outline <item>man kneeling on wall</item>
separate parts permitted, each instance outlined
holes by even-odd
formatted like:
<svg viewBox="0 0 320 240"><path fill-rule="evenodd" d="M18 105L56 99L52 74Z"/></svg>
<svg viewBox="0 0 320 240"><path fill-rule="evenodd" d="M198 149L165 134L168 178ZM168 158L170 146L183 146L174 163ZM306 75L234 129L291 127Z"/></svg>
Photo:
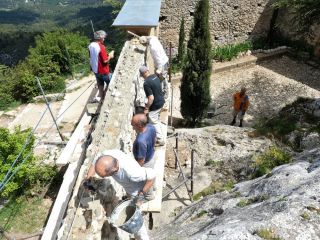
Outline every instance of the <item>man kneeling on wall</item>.
<svg viewBox="0 0 320 240"><path fill-rule="evenodd" d="M129 197L136 198L142 198L148 201L152 200L154 197L152 188L156 175L154 170L150 168L141 167L135 159L130 156L119 150L113 149L115 150L110 150L104 151L95 158L90 168L86 177L88 179L96 173L102 178L111 177L122 186L125 190ZM144 223L141 228L138 232L134 234L136 239L141 240L149 240L147 230Z"/></svg>

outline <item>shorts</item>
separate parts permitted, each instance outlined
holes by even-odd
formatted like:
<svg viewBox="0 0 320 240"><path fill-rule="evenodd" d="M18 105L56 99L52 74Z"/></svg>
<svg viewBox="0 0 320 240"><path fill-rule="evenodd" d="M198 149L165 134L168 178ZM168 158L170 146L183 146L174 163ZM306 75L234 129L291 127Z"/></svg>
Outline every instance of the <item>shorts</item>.
<svg viewBox="0 0 320 240"><path fill-rule="evenodd" d="M104 86L104 84L105 82L107 86L109 85L111 77L110 79L110 76L113 76L109 73L110 74L99 74L95 73L96 78L98 86Z"/></svg>

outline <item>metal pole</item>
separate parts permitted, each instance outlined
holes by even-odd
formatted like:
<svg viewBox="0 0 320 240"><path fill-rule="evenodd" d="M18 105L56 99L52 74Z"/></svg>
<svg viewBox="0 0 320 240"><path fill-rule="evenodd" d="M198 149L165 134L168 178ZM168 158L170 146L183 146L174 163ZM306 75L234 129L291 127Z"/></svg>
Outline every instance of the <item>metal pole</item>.
<svg viewBox="0 0 320 240"><path fill-rule="evenodd" d="M93 33L93 35L95 31L94 28L92 20L90 20L91 25Z"/></svg>
<svg viewBox="0 0 320 240"><path fill-rule="evenodd" d="M169 81L171 85L171 105L170 103L171 108L170 111L171 109L170 118L170 124L171 128L173 125L173 86L171 77L172 73L172 43L170 42L169 59Z"/></svg>
<svg viewBox="0 0 320 240"><path fill-rule="evenodd" d="M179 160L177 154L176 150L174 148L174 152L176 155L178 160L177 162L180 170L180 174L181 174L184 180L185 184L185 186L187 190L190 200L191 202L193 199L191 193L189 190L188 186L186 182L187 179L188 181L188 179L185 175L182 168Z"/></svg>
<svg viewBox="0 0 320 240"><path fill-rule="evenodd" d="M175 148L177 152L177 155L175 157L175 169L177 169L177 168L178 164L177 166L178 162L177 164L178 158L177 160L178 150L178 135L176 135L176 147Z"/></svg>
<svg viewBox="0 0 320 240"><path fill-rule="evenodd" d="M56 125L57 130L62 141L64 141L64 139L60 131L56 121L51 110L49 103L46 97L43 89L39 79L40 78L36 77L37 83L45 100L45 101L50 113L55 125Z"/></svg>
<svg viewBox="0 0 320 240"><path fill-rule="evenodd" d="M192 149L191 154L191 194L193 197L194 190L193 192L194 188L193 176L194 174L194 149Z"/></svg>

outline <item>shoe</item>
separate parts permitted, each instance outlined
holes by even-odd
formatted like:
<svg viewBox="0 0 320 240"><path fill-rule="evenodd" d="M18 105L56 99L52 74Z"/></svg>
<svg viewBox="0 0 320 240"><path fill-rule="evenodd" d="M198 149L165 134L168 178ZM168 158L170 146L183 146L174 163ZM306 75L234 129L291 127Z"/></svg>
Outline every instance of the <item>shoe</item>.
<svg viewBox="0 0 320 240"><path fill-rule="evenodd" d="M239 127L243 127L242 122L242 120L240 120L240 122Z"/></svg>
<svg viewBox="0 0 320 240"><path fill-rule="evenodd" d="M96 97L90 102L93 103L98 103L102 100L101 99L100 97Z"/></svg>
<svg viewBox="0 0 320 240"><path fill-rule="evenodd" d="M165 141L161 140L157 140L155 144L155 148L156 147L164 146L165 145Z"/></svg>
<svg viewBox="0 0 320 240"><path fill-rule="evenodd" d="M234 118L233 120L230 124L232 127L236 122L236 120Z"/></svg>

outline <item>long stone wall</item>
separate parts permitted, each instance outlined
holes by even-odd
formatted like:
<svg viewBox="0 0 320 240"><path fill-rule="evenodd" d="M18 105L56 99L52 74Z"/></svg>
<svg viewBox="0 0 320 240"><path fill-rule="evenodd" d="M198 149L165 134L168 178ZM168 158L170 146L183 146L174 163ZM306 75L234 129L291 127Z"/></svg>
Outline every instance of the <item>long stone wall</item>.
<svg viewBox="0 0 320 240"><path fill-rule="evenodd" d="M139 76L139 67L145 63L146 53L146 48L135 42L126 42L118 61L117 65L98 118L92 137L92 142L88 148L86 155L86 159L80 171L73 195L69 203L68 208L64 222L58 234L58 239L111 239L129 239L128 234L113 227L108 223L107 218L125 193L121 186L115 182L112 178L106 179L95 179L93 183L97 190L96 195L91 195L87 192L83 191L82 185L82 181L93 159L98 152L108 149L120 149L127 153L131 153L132 140L134 135L131 123L131 119L136 105L143 104L145 96L141 88L143 81Z"/></svg>
<svg viewBox="0 0 320 240"><path fill-rule="evenodd" d="M222 45L230 43L239 42L253 38L258 38L263 36L267 36L270 26L270 22L273 10L271 6L273 0L210 0L210 28L213 45ZM172 42L174 47L178 47L179 29L181 20L184 16L186 25L185 24L187 35L193 21L193 16L196 4L199 0L163 0L160 18L160 37L166 47L168 47L170 41Z"/></svg>

